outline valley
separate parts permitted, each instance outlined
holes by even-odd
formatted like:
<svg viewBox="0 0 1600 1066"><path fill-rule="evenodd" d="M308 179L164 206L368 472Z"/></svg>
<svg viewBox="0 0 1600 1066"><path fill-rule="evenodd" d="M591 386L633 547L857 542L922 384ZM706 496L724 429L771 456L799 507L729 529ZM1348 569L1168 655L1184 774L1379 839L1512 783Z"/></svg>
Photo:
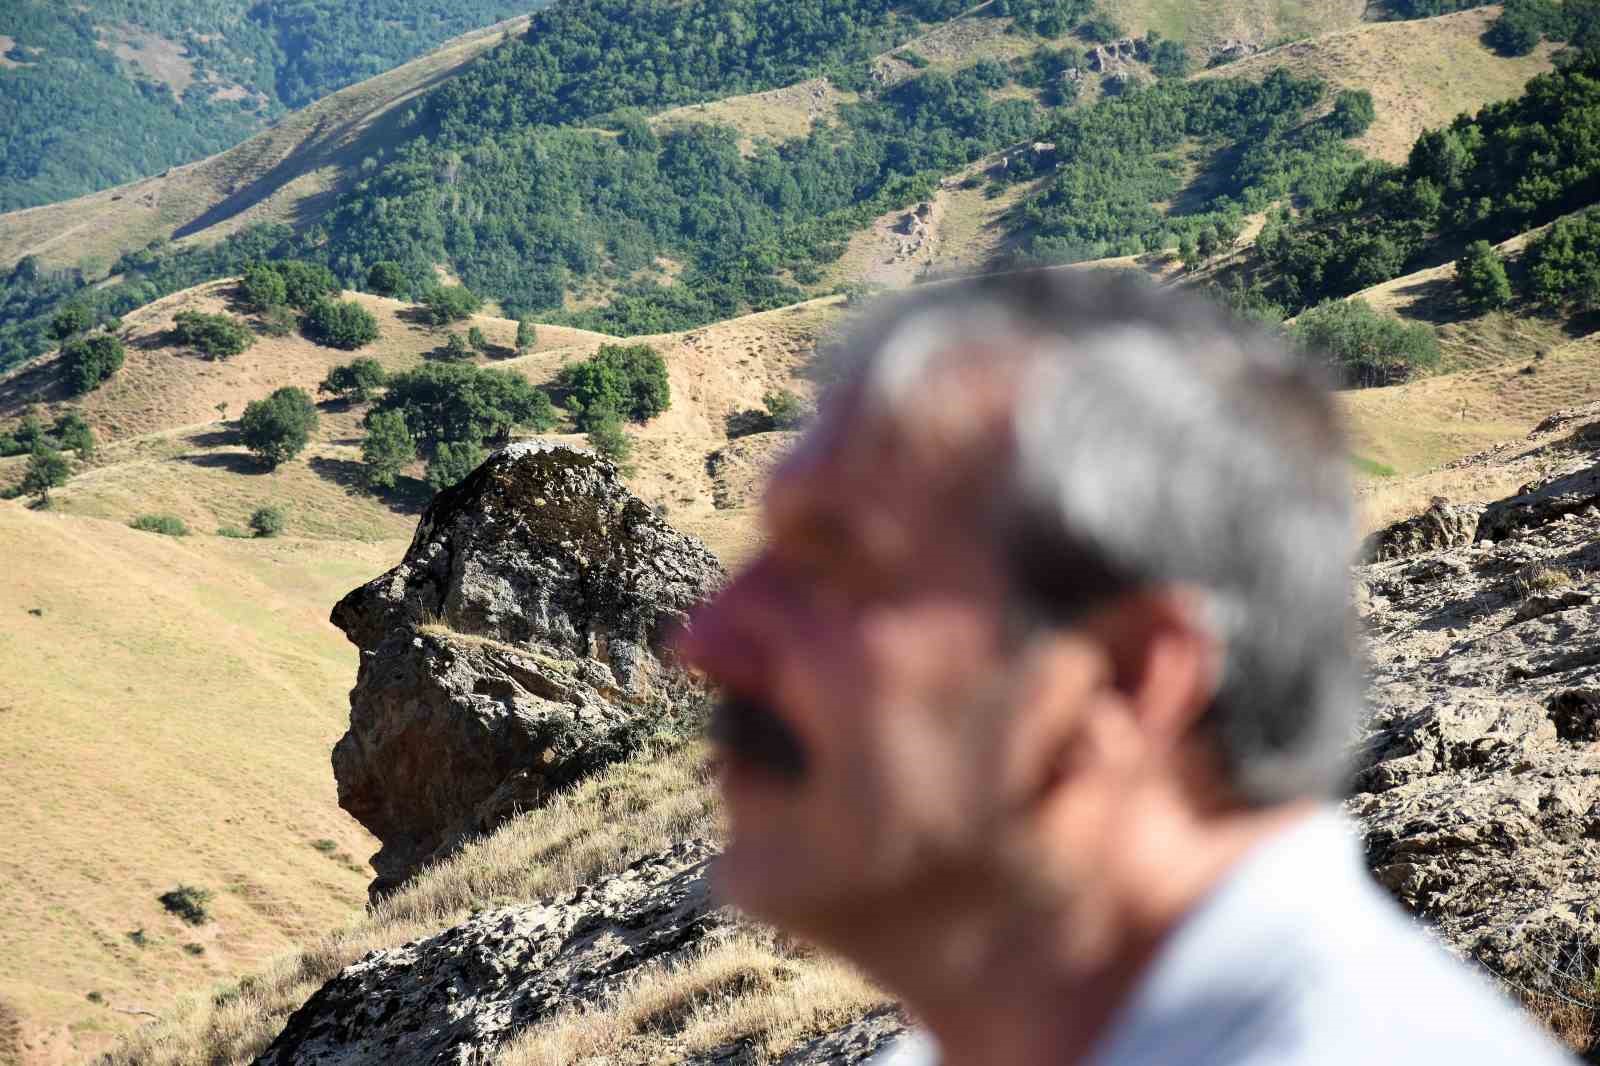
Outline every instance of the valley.
<svg viewBox="0 0 1600 1066"><path fill-rule="evenodd" d="M435 934L481 909L564 895L720 828L699 746L665 739L453 857L375 911L362 912L375 840L338 806L328 752L347 724L358 651L327 619L338 598L401 561L431 494L425 445L387 491L369 490L363 447L371 405L317 393L330 371L361 355L391 374L464 364L511 373L558 399L554 427L507 434L587 447L564 377L604 346L646 344L662 358L673 401L648 422L627 422L626 489L733 568L759 545L763 476L796 436L767 414L774 393L813 403L827 383L817 352L866 294L1004 264L1140 271L1164 283L1285 300L1254 241L1337 207L1341 185L1371 159L1404 167L1418 138L1555 70L1560 41L1507 57L1485 45L1498 4L1415 21L1369 21L1371 4L1100 0L1124 37L1185 42L1188 72L1158 78L1148 57L1090 71L1077 23L1026 33L985 5L952 16L864 6L860 34L827 38L814 56L752 36L738 58L661 61L651 78L570 76L529 28L558 33L566 16L521 13L289 112L234 148L125 184L0 216L0 434L78 413L97 441L42 509L22 497L0 501L0 766L0 845L23 861L0 865L0 1064L57 1066L103 1052L128 1065L249 1061L314 990L368 951ZM1582 450L1570 435L1600 398L1600 334L1588 309L1521 298L1489 311L1460 305L1452 260L1419 269L1406 259L1351 297L1437 338L1439 364L1386 387L1342 390L1365 534L1427 511L1437 497L1474 509L1575 469ZM690 996L730 994L686 1036L649 1031L646 993L540 1020L505 1061L558 1062L576 1046L609 1062L711 1054L731 1040L758 1039L770 1059L867 1015L888 1033L883 996L827 961L760 936L696 959L681 975ZM345 299L372 315L379 339L353 352L315 343L297 329L273 336L239 290L248 263L302 257L331 266ZM268 471L249 451L237 421L248 405L292 386L316 397L318 424L302 453ZM122 367L86 395L69 395L51 319L78 305L127 348ZM256 334L240 355L211 360L174 335L182 313L239 316ZM477 311L440 326L418 306L439 282L464 282L485 300ZM1519 286L1550 214L1496 245ZM1370 91L1374 117L1359 133L1332 135L1340 91ZM208 921L190 925L158 900L181 885L208 892ZM27 453L0 458L0 489L19 491L30 466ZM253 513L281 509L282 534L247 537ZM484 341L465 361L447 356L446 341L473 329ZM372 266L388 262L402 279L386 296L369 290ZM141 515L178 519L184 537L130 528ZM1122 142L1122 130L1145 120L1174 135ZM783 1006L782 984L800 980L812 1012ZM1181 249L1209 230L1218 247L1188 264Z"/></svg>

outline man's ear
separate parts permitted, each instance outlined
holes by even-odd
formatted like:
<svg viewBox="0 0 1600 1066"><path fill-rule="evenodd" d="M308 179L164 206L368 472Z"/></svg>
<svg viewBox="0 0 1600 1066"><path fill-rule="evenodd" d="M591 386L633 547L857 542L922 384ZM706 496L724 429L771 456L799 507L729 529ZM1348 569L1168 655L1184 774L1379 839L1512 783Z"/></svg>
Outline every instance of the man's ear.
<svg viewBox="0 0 1600 1066"><path fill-rule="evenodd" d="M1159 748L1172 748L1190 732L1210 706L1220 681L1222 648L1204 621L1200 595L1190 590L1170 588L1140 591L1119 598L1087 619L1084 630L1106 649L1112 675L1111 683L1148 743Z"/></svg>

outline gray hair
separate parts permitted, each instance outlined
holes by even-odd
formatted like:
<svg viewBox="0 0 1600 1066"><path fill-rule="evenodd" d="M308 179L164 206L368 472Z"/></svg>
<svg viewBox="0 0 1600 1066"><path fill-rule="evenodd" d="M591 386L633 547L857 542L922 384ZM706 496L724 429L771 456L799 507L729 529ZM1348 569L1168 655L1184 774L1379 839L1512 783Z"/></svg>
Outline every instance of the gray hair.
<svg viewBox="0 0 1600 1066"><path fill-rule="evenodd" d="M1349 594L1353 525L1344 446L1327 383L1280 341L1230 318L1212 304L1138 279L1080 271L1038 270L932 286L883 302L846 333L839 348L854 403L906 418L920 389L938 369L1014 355L1018 382L1008 428L1012 462L991 481L1001 559L1030 615L1059 625L1125 591L1179 585L1201 593L1204 620L1223 649L1220 681L1202 725L1240 797L1257 804L1333 793L1343 784L1346 751L1361 701Z"/></svg>

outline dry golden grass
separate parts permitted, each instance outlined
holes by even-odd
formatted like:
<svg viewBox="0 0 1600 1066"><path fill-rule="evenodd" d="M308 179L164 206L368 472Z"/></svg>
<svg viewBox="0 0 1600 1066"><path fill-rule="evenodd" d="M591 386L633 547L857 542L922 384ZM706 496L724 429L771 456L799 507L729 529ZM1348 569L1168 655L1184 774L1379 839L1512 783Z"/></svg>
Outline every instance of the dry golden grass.
<svg viewBox="0 0 1600 1066"><path fill-rule="evenodd" d="M248 968L347 918L363 901L371 839L337 807L326 755L346 719L344 696L356 667L356 652L325 619L333 599L393 562L405 545L164 537L108 522L0 503L0 553L7 571L0 612L0 849L25 861L0 865L0 998L21 1014L31 1042L50 1036L82 1055L138 1019L120 1010L162 1010L178 993ZM166 914L155 897L181 882L211 889L215 922L193 929ZM140 948L127 934L142 929L148 944ZM333 840L332 857L311 845ZM187 942L203 945L203 956L184 951Z"/></svg>
<svg viewBox="0 0 1600 1066"><path fill-rule="evenodd" d="M1141 35L1151 29L1203 50L1230 38L1262 43L1331 32L1359 24L1369 6L1367 0L1236 0L1230 3L1195 3L1191 0L1100 0L1099 8L1117 20L1130 34Z"/></svg>
<svg viewBox="0 0 1600 1066"><path fill-rule="evenodd" d="M431 53L384 74L349 87L288 116L260 134L221 154L170 169L164 174L70 200L0 215L0 266L7 267L26 254L36 254L47 267L71 266L88 258L103 265L154 240L188 229L185 241L212 242L253 222L296 221L315 215L355 172L362 159L394 141L402 107L528 22L525 15L451 40Z"/></svg>
<svg viewBox="0 0 1600 1066"><path fill-rule="evenodd" d="M1337 88L1366 89L1373 94L1377 118L1370 130L1351 144L1368 155L1396 162L1403 161L1417 136L1426 129L1444 126L1460 112L1474 112L1487 103L1519 96L1528 79L1551 68L1552 46L1547 42L1526 57L1503 58L1484 46L1480 38L1501 9L1492 5L1429 19L1371 24L1276 48L1244 60L1201 72L1196 77L1261 77L1280 67L1300 76L1316 75Z"/></svg>
<svg viewBox="0 0 1600 1066"><path fill-rule="evenodd" d="M738 1042L749 1049L755 1062L773 1062L802 1039L841 1026L890 1001L882 993L840 961L777 943L762 929L741 929L707 944L681 965L642 967L610 1003L567 1011L518 1035L495 1059L497 1066L630 1066L678 1060L687 1054L703 1054Z"/></svg>
<svg viewBox="0 0 1600 1066"><path fill-rule="evenodd" d="M748 152L758 140L776 142L805 137L817 121L832 118L840 104L854 102L858 94L839 90L824 78L816 78L777 89L680 107L659 113L649 121L657 129L693 123L707 123L732 127L741 134L741 150Z"/></svg>
<svg viewBox="0 0 1600 1066"><path fill-rule="evenodd" d="M560 895L688 837L715 837L719 831L703 750L697 745L678 743L651 749L580 784L542 808L521 816L431 870L366 915L336 931L305 940L302 948L276 959L267 969L229 989L229 995L186 996L174 1014L139 1029L111 1055L107 1066L216 1066L250 1062L276 1035L288 1015L340 969L367 953L438 932L464 918L472 910Z"/></svg>

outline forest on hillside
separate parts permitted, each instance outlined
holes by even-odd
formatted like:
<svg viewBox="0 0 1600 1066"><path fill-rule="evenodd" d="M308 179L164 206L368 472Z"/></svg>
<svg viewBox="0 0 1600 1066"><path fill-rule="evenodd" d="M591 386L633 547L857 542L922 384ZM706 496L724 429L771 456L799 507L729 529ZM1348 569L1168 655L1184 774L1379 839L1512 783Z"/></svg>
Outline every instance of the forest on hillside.
<svg viewBox="0 0 1600 1066"><path fill-rule="evenodd" d="M0 100L0 212L56 201L145 176L231 147L277 116L416 57L449 38L523 12L538 4L495 0L301 0L287 4L226 0L98 0L72 5L40 0L9 0L0 9ZM134 58L122 59L113 50L122 45ZM167 70L169 80L159 80L150 70Z"/></svg>

